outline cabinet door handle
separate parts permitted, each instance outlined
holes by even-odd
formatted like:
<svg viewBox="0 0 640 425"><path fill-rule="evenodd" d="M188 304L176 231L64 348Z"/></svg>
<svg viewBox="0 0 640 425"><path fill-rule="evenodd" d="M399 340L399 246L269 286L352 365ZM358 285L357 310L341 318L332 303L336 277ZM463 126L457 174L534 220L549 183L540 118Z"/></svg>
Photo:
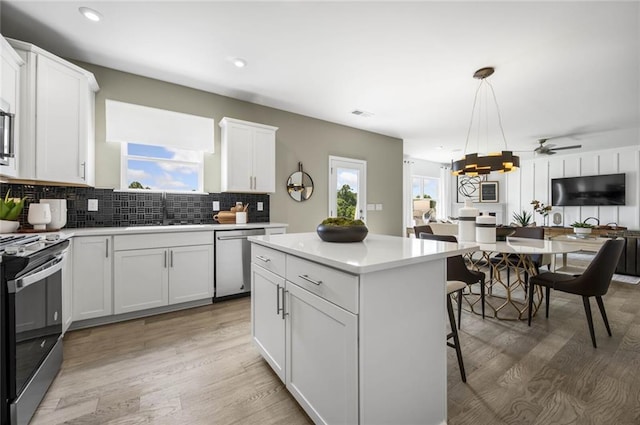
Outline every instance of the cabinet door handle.
<svg viewBox="0 0 640 425"><path fill-rule="evenodd" d="M281 288L279 284L277 284L276 298L277 300L277 310L276 314L279 315L282 309L281 310L280 301L280 288Z"/></svg>
<svg viewBox="0 0 640 425"><path fill-rule="evenodd" d="M257 255L256 258L266 263L271 261L270 258L265 257L263 256Z"/></svg>
<svg viewBox="0 0 640 425"><path fill-rule="evenodd" d="M174 265L173 258L173 250L171 250L170 253L170 266L172 269Z"/></svg>
<svg viewBox="0 0 640 425"><path fill-rule="evenodd" d="M322 282L321 280L317 280L317 281L312 279L307 275L298 275L298 277L304 280L313 284L318 285L322 284Z"/></svg>
<svg viewBox="0 0 640 425"><path fill-rule="evenodd" d="M256 190L257 190L257 178L255 175L253 178L253 189Z"/></svg>
<svg viewBox="0 0 640 425"><path fill-rule="evenodd" d="M163 267L166 268L167 268L167 252L165 249L164 254L164 262Z"/></svg>
<svg viewBox="0 0 640 425"><path fill-rule="evenodd" d="M253 189L252 184L252 176L249 176L250 189Z"/></svg>
<svg viewBox="0 0 640 425"><path fill-rule="evenodd" d="M289 314L290 313L285 312L285 302L286 298L285 294L290 291L286 291L284 287L282 289L282 316L281 316L283 320L285 320L285 316Z"/></svg>
<svg viewBox="0 0 640 425"><path fill-rule="evenodd" d="M105 253L105 257L108 258L109 258L109 238L105 239L105 248L106 246Z"/></svg>
<svg viewBox="0 0 640 425"><path fill-rule="evenodd" d="M86 162L82 162L80 165L82 168L82 177L80 177L84 180L86 180Z"/></svg>

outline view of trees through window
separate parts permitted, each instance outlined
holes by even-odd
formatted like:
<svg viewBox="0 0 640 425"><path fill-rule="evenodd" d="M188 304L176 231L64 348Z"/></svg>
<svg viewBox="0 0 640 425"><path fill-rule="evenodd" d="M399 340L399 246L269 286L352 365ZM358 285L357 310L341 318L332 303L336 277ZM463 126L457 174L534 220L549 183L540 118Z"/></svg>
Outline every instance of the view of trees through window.
<svg viewBox="0 0 640 425"><path fill-rule="evenodd" d="M341 188L337 191L337 216L340 217L356 218L357 194L348 184L343 184Z"/></svg>

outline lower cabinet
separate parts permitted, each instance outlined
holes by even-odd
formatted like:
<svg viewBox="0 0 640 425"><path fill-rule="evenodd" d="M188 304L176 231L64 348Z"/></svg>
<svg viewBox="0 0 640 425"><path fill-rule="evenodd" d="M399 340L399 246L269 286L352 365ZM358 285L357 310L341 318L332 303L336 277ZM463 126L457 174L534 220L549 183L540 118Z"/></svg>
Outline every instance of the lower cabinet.
<svg viewBox="0 0 640 425"><path fill-rule="evenodd" d="M353 314L287 281L286 292L286 387L316 423L334 424L332 423L353 424L358 423L358 340L357 317Z"/></svg>
<svg viewBox="0 0 640 425"><path fill-rule="evenodd" d="M252 335L255 345L276 373L285 383L287 388L315 423L338 423L353 424L358 423L358 320L356 315L327 300L320 294L311 292L285 278L286 272L278 267L280 253L252 244ZM336 272L327 267L327 275L323 274L324 270L314 269L314 277L330 288L332 277ZM311 274L305 273L305 278L311 279ZM288 255L286 269L290 269Z"/></svg>
<svg viewBox="0 0 640 425"><path fill-rule="evenodd" d="M114 258L114 314L120 314L209 298L213 298L214 265L213 242L213 232L194 234L169 234L145 235L136 237L128 236L116 236ZM203 245L188 245L189 241Z"/></svg>
<svg viewBox="0 0 640 425"><path fill-rule="evenodd" d="M96 318L113 314L112 299L112 236L87 236L85 237L75 237L73 242L72 261L73 291L72 308L74 321Z"/></svg>
<svg viewBox="0 0 640 425"><path fill-rule="evenodd" d="M252 283L251 294L252 316L252 338L258 349L282 381L285 382L285 319L283 301L285 282L284 278L276 275L252 263Z"/></svg>
<svg viewBox="0 0 640 425"><path fill-rule="evenodd" d="M168 305L168 268L167 249L149 249L114 252L114 313L119 314Z"/></svg>
<svg viewBox="0 0 640 425"><path fill-rule="evenodd" d="M64 335L71 324L73 319L72 315L73 295L73 239L68 240L70 244L66 252L62 270L62 334Z"/></svg>

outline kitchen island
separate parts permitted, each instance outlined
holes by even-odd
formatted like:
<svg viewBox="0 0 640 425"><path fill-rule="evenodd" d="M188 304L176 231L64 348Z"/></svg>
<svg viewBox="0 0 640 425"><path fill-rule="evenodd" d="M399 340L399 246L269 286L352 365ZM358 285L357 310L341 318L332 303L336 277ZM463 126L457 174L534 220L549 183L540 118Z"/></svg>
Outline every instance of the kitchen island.
<svg viewBox="0 0 640 425"><path fill-rule="evenodd" d="M260 353L284 382L289 391L316 423L381 424L446 424L446 370L445 287L446 257L472 251L477 247L470 245L460 248L458 244L371 234L360 243L329 243L321 241L315 232L251 237L252 246L252 337Z"/></svg>

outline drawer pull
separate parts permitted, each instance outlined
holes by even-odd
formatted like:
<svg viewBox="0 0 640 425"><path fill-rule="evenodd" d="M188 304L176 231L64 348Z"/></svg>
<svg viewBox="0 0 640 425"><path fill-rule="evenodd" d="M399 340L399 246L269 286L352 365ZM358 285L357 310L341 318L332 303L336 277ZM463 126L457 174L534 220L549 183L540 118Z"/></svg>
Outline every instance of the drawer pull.
<svg viewBox="0 0 640 425"><path fill-rule="evenodd" d="M269 262L271 261L270 258L265 257L258 255L257 254L256 258L264 262Z"/></svg>
<svg viewBox="0 0 640 425"><path fill-rule="evenodd" d="M313 284L318 285L322 284L322 281L318 280L318 281L312 279L307 276L309 275L298 275L298 277L304 280Z"/></svg>

